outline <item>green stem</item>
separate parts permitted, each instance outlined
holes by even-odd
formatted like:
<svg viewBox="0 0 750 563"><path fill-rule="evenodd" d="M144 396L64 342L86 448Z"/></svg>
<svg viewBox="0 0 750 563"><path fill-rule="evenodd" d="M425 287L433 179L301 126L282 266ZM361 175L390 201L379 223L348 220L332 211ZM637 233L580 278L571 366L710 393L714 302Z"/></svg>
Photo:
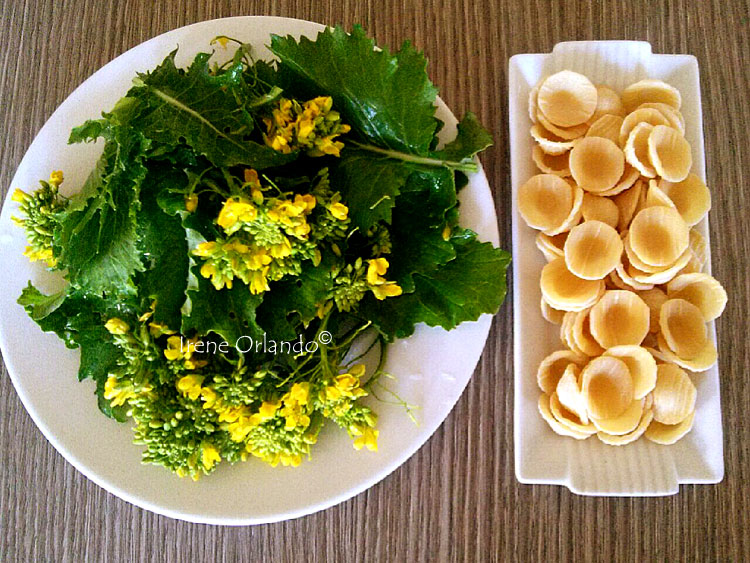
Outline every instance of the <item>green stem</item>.
<svg viewBox="0 0 750 563"><path fill-rule="evenodd" d="M476 172L478 168L475 162L471 161L450 161L414 155L389 149L385 149L372 145L350 140L349 143L360 149L380 154L386 157L400 160L407 162L429 166L438 167L444 167L469 173Z"/></svg>

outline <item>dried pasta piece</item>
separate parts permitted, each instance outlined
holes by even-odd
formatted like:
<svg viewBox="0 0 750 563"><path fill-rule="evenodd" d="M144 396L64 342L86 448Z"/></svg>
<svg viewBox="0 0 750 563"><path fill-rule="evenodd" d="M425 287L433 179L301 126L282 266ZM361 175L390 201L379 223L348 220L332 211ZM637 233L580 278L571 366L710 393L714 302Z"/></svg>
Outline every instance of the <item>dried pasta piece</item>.
<svg viewBox="0 0 750 563"><path fill-rule="evenodd" d="M591 422L584 423L578 416L563 405L560 401L557 393L553 393L550 397L550 411L555 419L568 429L585 434L591 435L596 433L596 429Z"/></svg>
<svg viewBox="0 0 750 563"><path fill-rule="evenodd" d="M644 401L641 399L634 399L622 414L616 417L605 419L592 418L591 421L596 430L612 435L625 435L635 430L642 418L644 410Z"/></svg>
<svg viewBox="0 0 750 563"><path fill-rule="evenodd" d="M542 394L539 399L538 404L538 409L542 417L554 432L560 435L570 437L581 440L590 437L591 434L575 431L566 427L555 418L550 410L550 395Z"/></svg>
<svg viewBox="0 0 750 563"><path fill-rule="evenodd" d="M657 110L652 108L644 108L633 111L624 118L619 135L619 142L620 146L624 147L631 132L637 125L644 123L652 126L663 125L669 125L669 121Z"/></svg>
<svg viewBox="0 0 750 563"><path fill-rule="evenodd" d="M585 135L587 137L601 137L606 138L619 145L619 134L624 118L618 115L604 114L591 124Z"/></svg>
<svg viewBox="0 0 750 563"><path fill-rule="evenodd" d="M604 443L608 445L619 446L625 445L633 442L640 438L645 432L653 420L653 413L650 408L645 408L641 419L636 429L627 434L619 436L608 434L604 432L598 432L597 437Z"/></svg>
<svg viewBox="0 0 750 563"><path fill-rule="evenodd" d="M681 96L679 90L663 81L656 79L645 79L630 85L623 92L621 98L626 111L633 111L633 109L644 103L653 102L664 103L677 110L681 108Z"/></svg>
<svg viewBox="0 0 750 563"><path fill-rule="evenodd" d="M658 444L665 445L670 445L675 443L692 430L694 420L695 412L693 411L683 420L676 424L668 425L655 421L650 424L645 432L645 437L649 440Z"/></svg>
<svg viewBox="0 0 750 563"><path fill-rule="evenodd" d="M686 179L692 166L692 154L690 145L678 130L668 126L656 125L648 136L648 154L651 162L658 175L668 181L675 182L680 182Z"/></svg>
<svg viewBox="0 0 750 563"><path fill-rule="evenodd" d="M580 222L582 215L582 211L581 211L583 199L584 191L573 182L570 180L569 184L573 190L573 204L567 217L559 227L544 231L544 233L550 236L555 236L567 232Z"/></svg>
<svg viewBox="0 0 750 563"><path fill-rule="evenodd" d="M576 276L569 271L563 258L558 258L546 264L542 270L540 282L542 294L547 302L556 309L568 311L579 311L590 307L597 301L604 291L604 280L585 280Z"/></svg>
<svg viewBox="0 0 750 563"><path fill-rule="evenodd" d="M571 230L565 242L564 251L565 262L569 270L578 277L589 280L603 279L614 269L620 261L623 250L623 244L616 230L612 227L600 221L590 220L578 225Z"/></svg>
<svg viewBox="0 0 750 563"><path fill-rule="evenodd" d="M667 285L667 294L670 299L684 299L698 308L701 312L705 321L711 321L719 317L723 312L728 300L727 294L720 282L707 273L691 273L678 276Z"/></svg>
<svg viewBox="0 0 750 563"><path fill-rule="evenodd" d="M693 359L698 356L705 346L708 340L708 333L704 318L700 309L686 300L670 298L660 308L660 329L664 339L670 349L678 356L687 360Z"/></svg>
<svg viewBox="0 0 750 563"><path fill-rule="evenodd" d="M624 345L640 345L649 331L650 313L649 308L635 292L621 290L608 290L592 308L589 319L591 334L595 339L605 350L615 346Z"/></svg>
<svg viewBox="0 0 750 563"><path fill-rule="evenodd" d="M589 316L590 308L586 310L570 314L574 315L570 330L571 337L577 348L584 354L591 357L599 356L605 351L596 341L591 334L590 329Z"/></svg>
<svg viewBox="0 0 750 563"><path fill-rule="evenodd" d="M613 200L608 198L588 193L584 193L581 211L584 222L593 220L600 221L616 229L619 221L619 209Z"/></svg>
<svg viewBox="0 0 750 563"><path fill-rule="evenodd" d="M710 191L704 182L697 175L690 173L682 182L673 182L663 179L659 182L659 187L662 191L674 204L680 214L689 226L693 226L700 222L711 208L711 198Z"/></svg>
<svg viewBox="0 0 750 563"><path fill-rule="evenodd" d="M641 399L650 393L654 388L656 382L657 372L657 366L654 357L644 347L632 345L623 345L610 348L605 351L603 355L616 357L622 361L627 365L633 381L633 393L635 399Z"/></svg>
<svg viewBox="0 0 750 563"><path fill-rule="evenodd" d="M557 397L562 405L578 417L583 424L589 424L589 419L586 409L586 402L580 388L579 381L581 371L580 367L574 364L569 364L565 372L558 382L556 389Z"/></svg>
<svg viewBox="0 0 750 563"><path fill-rule="evenodd" d="M658 102L647 102L640 105L635 109L648 108L653 108L660 112L667 120L670 126L678 130L684 135L685 129L685 122L681 113L677 110L667 104Z"/></svg>
<svg viewBox="0 0 750 563"><path fill-rule="evenodd" d="M618 230L623 231L629 227L631 221L634 216L643 188L643 181L637 180L632 187L615 196L613 200L618 207L619 211L619 215Z"/></svg>
<svg viewBox="0 0 750 563"><path fill-rule="evenodd" d="M654 333L659 330L659 318L661 306L668 300L667 294L661 289L655 287L648 290L639 291L638 294L648 306L650 311L650 332Z"/></svg>
<svg viewBox="0 0 750 563"><path fill-rule="evenodd" d="M642 291L654 288L654 284L644 283L639 282L635 279L634 279L630 273L632 266L628 263L627 254L623 254L621 262L616 267L615 272L619 280L630 290Z"/></svg>
<svg viewBox="0 0 750 563"><path fill-rule="evenodd" d="M665 206L677 209L675 204L664 191L660 189L659 184L656 180L652 179L649 182L649 186L647 192L646 199L644 207Z"/></svg>
<svg viewBox="0 0 750 563"><path fill-rule="evenodd" d="M586 401L587 411L590 417L598 419L611 419L622 415L633 401L633 388L632 379L625 363L616 358L608 356L601 356L591 360L583 369L581 373L581 389Z"/></svg>
<svg viewBox="0 0 750 563"><path fill-rule="evenodd" d="M624 147L624 154L628 163L638 170L641 175L651 179L656 176L656 171L651 162L649 153L648 140L653 129L653 125L643 122L637 124L630 132L626 140Z"/></svg>
<svg viewBox="0 0 750 563"><path fill-rule="evenodd" d="M554 236L550 236L543 232L539 232L535 239L535 244L544 255L547 261L564 256L564 244L569 232L564 232Z"/></svg>
<svg viewBox="0 0 750 563"><path fill-rule="evenodd" d="M569 70L563 70L546 78L540 87L537 97L537 106L550 122L561 127L572 127L584 123L591 118L596 109L598 96L596 88L586 76Z"/></svg>
<svg viewBox="0 0 750 563"><path fill-rule="evenodd" d="M532 177L519 188L517 199L519 211L526 222L530 227L545 231L557 228L565 222L569 215L574 203L574 189L564 180L552 174L539 174Z"/></svg>
<svg viewBox="0 0 750 563"><path fill-rule="evenodd" d="M556 175L562 177L567 177L571 175L569 165L569 152L557 155L551 155L544 152L539 145L535 145L532 150L532 158L537 166L542 172Z"/></svg>
<svg viewBox="0 0 750 563"><path fill-rule="evenodd" d="M681 270L679 274L693 273L701 273L707 259L706 241L696 228L691 228L689 235L689 246L692 256L690 261L683 270Z"/></svg>
<svg viewBox="0 0 750 563"><path fill-rule="evenodd" d="M695 408L697 389L685 371L670 363L657 365L657 380L653 392L653 404L654 420L666 424L676 424L685 419Z"/></svg>
<svg viewBox="0 0 750 563"><path fill-rule="evenodd" d="M560 325L566 312L555 309L548 304L542 296L540 306L541 312L544 319L553 324Z"/></svg>
<svg viewBox="0 0 750 563"><path fill-rule="evenodd" d="M588 124L584 123L571 127L559 127L549 121L541 111L537 110L537 121L548 131L564 140L573 140L584 136L588 129Z"/></svg>
<svg viewBox="0 0 750 563"><path fill-rule="evenodd" d="M589 123L593 123L601 117L605 115L612 115L621 117L625 115L625 110L619 94L611 88L605 85L596 85L597 95L597 104L593 116L589 119Z"/></svg>
<svg viewBox="0 0 750 563"><path fill-rule="evenodd" d="M636 184L640 177L640 172L629 164L630 163L625 162L623 174L617 184L612 189L597 193L597 195L606 197L615 196L624 192Z"/></svg>
<svg viewBox="0 0 750 563"><path fill-rule="evenodd" d="M636 214L629 227L629 243L633 251L642 262L654 266L671 266L689 246L689 228L676 209L662 206L644 208Z"/></svg>
<svg viewBox="0 0 750 563"><path fill-rule="evenodd" d="M672 280L688 263L692 257L690 249L686 249L684 253L670 266L656 272L648 272L637 269L634 265L630 265L627 270L629 275L637 282L643 284L660 285L665 284Z"/></svg>
<svg viewBox="0 0 750 563"><path fill-rule="evenodd" d="M571 173L577 184L584 190L596 193L609 190L615 186L623 175L625 158L622 150L611 140L600 137L585 137L579 141L570 153L569 165Z"/></svg>
<svg viewBox="0 0 750 563"><path fill-rule="evenodd" d="M569 364L574 364L580 368L587 364L588 359L584 356L576 354L569 350L559 350L549 355L543 359L538 368L537 373L537 382L541 390L548 395L554 392L560 379L564 373Z"/></svg>
<svg viewBox="0 0 750 563"><path fill-rule="evenodd" d="M581 349L580 349L574 337L573 330L577 312L566 312L560 326L560 338L563 344L572 351L581 356L589 356Z"/></svg>
<svg viewBox="0 0 750 563"><path fill-rule="evenodd" d="M716 364L718 357L716 348L713 342L709 338L704 347L697 356L691 359L682 358L675 354L669 347L661 333L658 333L657 336L659 352L666 361L693 372L701 372L706 370Z"/></svg>
<svg viewBox="0 0 750 563"><path fill-rule="evenodd" d="M532 123L537 123L537 100L539 89L541 84L541 80L532 88L529 94L528 105L528 111L529 117Z"/></svg>
<svg viewBox="0 0 750 563"><path fill-rule="evenodd" d="M578 141L577 139L571 140L565 140L555 135L544 128L540 124L536 123L530 128L530 134L544 153L551 155L560 155L565 153L572 149Z"/></svg>

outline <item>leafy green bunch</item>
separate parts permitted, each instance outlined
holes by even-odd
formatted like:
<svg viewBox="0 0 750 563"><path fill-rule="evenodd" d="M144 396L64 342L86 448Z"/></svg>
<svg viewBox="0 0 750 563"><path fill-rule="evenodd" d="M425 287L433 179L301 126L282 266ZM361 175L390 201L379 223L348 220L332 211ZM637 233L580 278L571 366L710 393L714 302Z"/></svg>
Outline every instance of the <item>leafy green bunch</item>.
<svg viewBox="0 0 750 563"><path fill-rule="evenodd" d="M143 459L194 478L214 470L220 460L233 462L255 456L271 464L298 465L309 453L325 420L331 420L352 436L355 448L377 449L376 414L361 401L377 384L389 341L409 336L419 322L448 329L496 310L503 303L508 255L459 225L457 191L476 168L474 156L492 141L470 112L458 125L457 139L438 150L440 123L434 116L437 90L427 78L425 58L406 42L397 53L377 49L359 26L349 34L338 28L323 31L314 39L272 36L270 48L278 60L273 63L252 60L248 46L241 43L228 63L217 65L203 52L184 71L175 65L176 51L152 72L138 75L131 90L109 112L72 130L70 143L103 141L103 153L81 189L67 200L57 192L63 176L57 172L34 193L15 192L30 245L25 254L61 272L68 284L59 294L45 295L29 284L18 301L43 330L56 332L68 347L81 349L80 379L93 378L101 411L116 419L133 421L136 442L144 447ZM316 342L313 351L239 350L234 344L242 339ZM380 352L379 365L368 370L352 347L369 338L367 347Z"/></svg>

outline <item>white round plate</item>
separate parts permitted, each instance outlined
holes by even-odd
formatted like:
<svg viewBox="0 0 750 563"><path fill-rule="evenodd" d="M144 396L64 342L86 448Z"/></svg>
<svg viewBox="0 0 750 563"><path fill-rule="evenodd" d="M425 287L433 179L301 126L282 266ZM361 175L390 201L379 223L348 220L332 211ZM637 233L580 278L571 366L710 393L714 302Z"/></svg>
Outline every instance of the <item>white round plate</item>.
<svg viewBox="0 0 750 563"><path fill-rule="evenodd" d="M374 406L379 415L379 452L355 451L347 434L329 423L324 429L310 459L297 468L270 467L255 459L232 466L224 464L215 472L197 482L177 477L160 467L140 463L141 449L133 444L131 426L107 419L97 410L93 381L77 382L78 352L67 349L53 333L43 333L15 301L29 280L43 291L53 291L62 286L60 276L46 271L37 263L31 264L21 255L26 242L22 231L9 221L18 206L7 197L0 218L0 346L14 386L31 417L53 446L84 475L115 495L138 506L171 517L197 522L230 525L266 523L302 516L337 504L371 487L403 463L430 437L448 414L465 387L479 359L490 328L491 315L449 331L419 326L413 336L390 346L386 369L397 377L388 385L407 403L418 406L416 426L400 406L375 401ZM63 102L40 131L20 164L7 195L16 187L32 191L52 170L63 169L66 178L62 188L80 187L101 152L101 143L69 146L66 141L71 128L110 109L127 92L137 71L144 72L155 67L178 46L177 64L184 67L198 51L210 51L209 41L217 35L227 35L252 44L258 57L271 58L266 46L272 34L315 37L323 25L299 20L271 17L237 17L198 23L160 35L122 54L90 77ZM497 218L485 175L480 169L460 194L463 225L473 228L482 239L498 244ZM455 136L455 118L441 101L436 115L448 123L443 136Z"/></svg>

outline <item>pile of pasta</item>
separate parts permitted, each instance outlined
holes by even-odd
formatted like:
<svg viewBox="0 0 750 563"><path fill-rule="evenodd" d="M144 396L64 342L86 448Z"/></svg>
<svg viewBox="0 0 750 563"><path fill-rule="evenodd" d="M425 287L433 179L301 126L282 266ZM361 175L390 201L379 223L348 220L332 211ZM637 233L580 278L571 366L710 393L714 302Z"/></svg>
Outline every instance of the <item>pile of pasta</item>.
<svg viewBox="0 0 750 563"><path fill-rule="evenodd" d="M529 100L534 163L541 170L518 189L518 209L529 226L540 231L535 242L547 260L540 277L542 317L559 325L564 348L543 359L536 374L541 393L538 406L542 417L556 433L582 440L595 434L604 444L623 445L644 437L660 444L673 444L692 429L697 391L688 372L701 372L715 364L718 355L706 324L722 314L728 298L722 285L703 270L706 260L706 242L695 227L711 209L711 195L705 183L692 172L692 152L685 135L680 91L661 80L642 80L627 87L621 95L605 85L595 86L585 75L565 70L544 78L531 92Z"/></svg>

